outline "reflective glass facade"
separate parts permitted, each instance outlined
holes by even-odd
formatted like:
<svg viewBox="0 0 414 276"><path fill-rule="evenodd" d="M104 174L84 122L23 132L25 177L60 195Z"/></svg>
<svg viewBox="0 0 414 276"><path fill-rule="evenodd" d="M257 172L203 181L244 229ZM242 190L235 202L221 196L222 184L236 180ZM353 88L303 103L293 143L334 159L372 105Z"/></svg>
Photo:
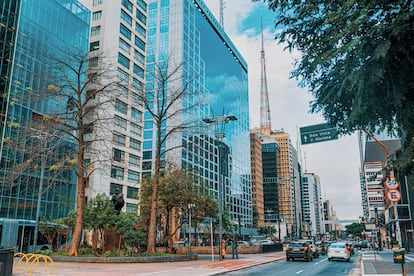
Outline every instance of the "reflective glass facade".
<svg viewBox="0 0 414 276"><path fill-rule="evenodd" d="M36 210L40 208L40 219L47 218L51 219L66 216L70 210L74 209L76 192L76 172L72 170L64 171L58 175L52 173L51 165L54 158L65 156L66 152L75 147L70 139L62 140L59 145L43 144L43 163L39 153L39 137L31 137L27 130L27 126L32 126L36 116L42 116L51 110L66 107L67 102L59 99L38 99L35 95L37 91L49 89L51 72L50 66L51 62L50 57L62 56L61 51L65 49L78 49L86 54L88 43L90 12L75 0L12 0L0 2L2 47L2 57L9 57L1 60L2 71L1 80L2 92L0 112L3 123L1 127L0 192L0 219L35 220ZM39 191L39 182L43 177L43 185L40 207L37 202ZM28 160L36 164L19 170Z"/></svg>
<svg viewBox="0 0 414 276"><path fill-rule="evenodd" d="M199 125L198 135L194 135L194 130L181 134L181 141L171 139L161 146L168 150L181 142L182 148L173 155L168 152L163 156L165 161L172 159L181 163L182 167L195 169L209 188L213 196L218 197L219 182L223 184L225 208L230 212L232 221L240 220L242 224L252 225L250 162L249 120L247 66L244 60L211 13L202 1L182 0L150 0L149 5L149 12L146 92L152 93L156 84L150 78L156 63L161 63L166 55L173 56L174 63L182 61L183 65L182 72L183 84L191 83L188 88L189 93L181 100L182 109L196 104L197 108L191 112L191 120ZM155 131L151 116L144 114L143 171L152 171L155 157ZM238 120L220 124L206 124L202 119L212 119L234 115ZM182 122L188 121L189 115L183 115ZM224 138L217 138L217 132L224 133ZM168 130L168 120L164 126L164 131Z"/></svg>

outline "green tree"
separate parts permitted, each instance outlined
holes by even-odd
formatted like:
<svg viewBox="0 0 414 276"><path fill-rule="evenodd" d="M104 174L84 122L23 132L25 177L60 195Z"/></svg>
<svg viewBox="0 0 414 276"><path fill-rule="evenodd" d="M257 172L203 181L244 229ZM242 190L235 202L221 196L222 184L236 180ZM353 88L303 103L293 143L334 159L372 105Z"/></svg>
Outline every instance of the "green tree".
<svg viewBox="0 0 414 276"><path fill-rule="evenodd" d="M159 182L157 209L157 215L161 216L165 222L165 236L167 237L169 250L171 253L173 250L173 236L180 230L184 223L188 223L189 208L191 208L191 214L192 222L195 223L199 221L203 221L205 217L214 217L217 213L217 202L213 200L204 187L197 182L197 177L190 172L181 169L171 168L162 172ZM148 196L153 190L151 186L154 182L149 179L143 181L141 192L143 216L148 216L150 205L150 197ZM188 204L194 204L193 206Z"/></svg>
<svg viewBox="0 0 414 276"><path fill-rule="evenodd" d="M308 88L315 98L311 105L311 112L321 112L326 119L343 133L350 133L357 129L364 129L373 133L385 130L391 133L406 134L405 151L400 157L400 167L409 170L413 165L414 142L412 138L414 134L414 47L414 6L412 1L355 1L351 0L337 1L289 1L263 0L276 15L276 39L290 50L298 50L302 55L297 61L292 76L298 79L301 85Z"/></svg>
<svg viewBox="0 0 414 276"><path fill-rule="evenodd" d="M365 225L361 223L353 223L349 225L347 225L345 226L346 230L346 234L348 235L352 234L351 235L362 237L362 232L365 231Z"/></svg>
<svg viewBox="0 0 414 276"><path fill-rule="evenodd" d="M104 249L104 234L105 228L113 226L118 218L115 211L114 206L108 196L98 194L96 197L88 201L85 210L85 217L84 219L85 223L85 227L93 231L93 239L92 248L93 252L96 252L98 239L101 241L102 249Z"/></svg>
<svg viewBox="0 0 414 276"><path fill-rule="evenodd" d="M122 242L124 242L127 248L131 248L132 247L140 244L146 237L146 232L142 229L140 221L140 217L135 213L130 212L124 213L126 212L121 212L117 218L115 222L115 228L117 232L121 235L118 246L118 252L120 251Z"/></svg>

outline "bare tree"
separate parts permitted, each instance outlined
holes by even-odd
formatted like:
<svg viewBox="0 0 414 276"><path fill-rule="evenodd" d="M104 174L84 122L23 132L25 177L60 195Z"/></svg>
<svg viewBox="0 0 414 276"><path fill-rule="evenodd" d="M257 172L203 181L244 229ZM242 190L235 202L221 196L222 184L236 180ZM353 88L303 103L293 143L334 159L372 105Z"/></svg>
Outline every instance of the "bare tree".
<svg viewBox="0 0 414 276"><path fill-rule="evenodd" d="M38 91L33 95L39 103L48 104L47 110L43 117L43 122L47 128L52 128L74 144L73 151L69 160L75 165L77 174L76 220L69 252L70 256L77 255L84 223L85 197L85 189L88 177L100 166L95 163L104 161L99 157L102 150L102 145L109 149L107 144L110 131L110 123L113 119L113 115L110 111L113 107L115 98L121 93L122 88L126 87L126 82L117 75L112 66L113 60L110 56L100 53L89 55L83 51L71 50L65 51L61 50L58 56L50 57L51 63L47 65L50 71L46 76L47 89ZM91 143L101 143L100 153L87 152L96 158L90 162L85 161L86 152ZM66 104L62 107L62 102ZM55 102L60 104L53 104Z"/></svg>
<svg viewBox="0 0 414 276"><path fill-rule="evenodd" d="M198 123L192 115L201 102L201 97L195 103L184 102L185 98L188 100L191 93L191 79L188 79L183 76L183 63L176 63L171 55L154 65L153 71L147 71L147 84L149 78L152 79L153 88L148 88L142 95L142 100L147 112L152 116L154 128L156 132L156 137L155 162L152 180L150 218L148 230L147 253L155 253L156 239L156 229L157 211L158 193L160 181L160 172L163 167L162 162L162 157L167 152L182 147L181 138L179 134L185 131L189 133L197 129ZM166 147L167 140L172 142ZM162 126L165 124L165 132Z"/></svg>

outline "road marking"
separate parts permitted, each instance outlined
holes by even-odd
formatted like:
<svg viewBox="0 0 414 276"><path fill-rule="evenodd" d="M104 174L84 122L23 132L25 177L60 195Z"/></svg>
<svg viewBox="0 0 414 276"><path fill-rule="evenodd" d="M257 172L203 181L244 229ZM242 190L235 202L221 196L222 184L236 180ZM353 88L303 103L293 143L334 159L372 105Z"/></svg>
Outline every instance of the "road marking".
<svg viewBox="0 0 414 276"><path fill-rule="evenodd" d="M327 261L327 258L326 258L322 260L317 262L318 263L313 264L316 265L317 265L323 262Z"/></svg>
<svg viewBox="0 0 414 276"><path fill-rule="evenodd" d="M296 275L297 275L303 272L305 270L301 270L297 272L296 271Z"/></svg>

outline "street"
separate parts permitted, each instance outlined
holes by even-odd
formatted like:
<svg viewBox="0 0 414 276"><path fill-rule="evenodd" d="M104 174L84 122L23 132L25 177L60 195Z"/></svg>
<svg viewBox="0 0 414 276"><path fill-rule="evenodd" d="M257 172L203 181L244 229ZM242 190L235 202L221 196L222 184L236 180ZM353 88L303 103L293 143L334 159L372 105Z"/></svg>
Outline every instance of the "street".
<svg viewBox="0 0 414 276"><path fill-rule="evenodd" d="M335 275L360 275L360 264L358 255L356 254L351 258L351 262L337 261L333 261L329 262L326 256L322 256L310 262L296 260L287 262L289 261L284 260L250 268L237 271L225 274L226 275L258 275L262 276L267 275L289 275L312 276L318 275L319 276L324 275L328 276Z"/></svg>

